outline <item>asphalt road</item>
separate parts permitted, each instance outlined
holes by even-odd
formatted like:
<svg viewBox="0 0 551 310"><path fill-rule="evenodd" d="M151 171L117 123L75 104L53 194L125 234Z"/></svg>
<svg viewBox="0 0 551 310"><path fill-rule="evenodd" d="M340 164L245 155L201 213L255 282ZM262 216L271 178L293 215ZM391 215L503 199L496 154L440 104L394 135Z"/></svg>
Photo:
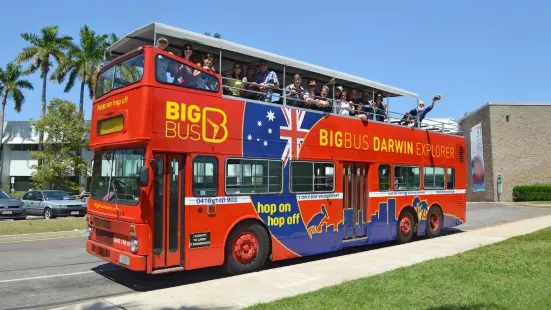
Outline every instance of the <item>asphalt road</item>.
<svg viewBox="0 0 551 310"><path fill-rule="evenodd" d="M71 237L55 238L46 235L26 236L23 240L0 238L0 309L46 309L97 298L142 291L147 291L176 286L190 284L228 276L219 267L197 271L153 276L149 276L121 269L96 258L86 253L84 248L85 236L73 233ZM447 232L452 233L489 226L521 219L551 214L551 208L505 206L494 204L468 204L467 223ZM382 245L348 249L341 252L274 264L270 264L265 268L276 268L290 264L303 263L314 260L387 246ZM30 241L34 238L43 239Z"/></svg>

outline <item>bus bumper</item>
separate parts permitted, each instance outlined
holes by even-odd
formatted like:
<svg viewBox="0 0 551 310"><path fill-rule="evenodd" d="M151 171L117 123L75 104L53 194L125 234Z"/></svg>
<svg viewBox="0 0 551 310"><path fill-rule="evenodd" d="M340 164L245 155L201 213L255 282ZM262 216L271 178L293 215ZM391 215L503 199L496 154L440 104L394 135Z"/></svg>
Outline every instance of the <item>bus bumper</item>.
<svg viewBox="0 0 551 310"><path fill-rule="evenodd" d="M97 257L124 268L129 269L135 271L139 271L146 272L146 257L136 255L110 247L92 240L86 240L86 248L87 252Z"/></svg>

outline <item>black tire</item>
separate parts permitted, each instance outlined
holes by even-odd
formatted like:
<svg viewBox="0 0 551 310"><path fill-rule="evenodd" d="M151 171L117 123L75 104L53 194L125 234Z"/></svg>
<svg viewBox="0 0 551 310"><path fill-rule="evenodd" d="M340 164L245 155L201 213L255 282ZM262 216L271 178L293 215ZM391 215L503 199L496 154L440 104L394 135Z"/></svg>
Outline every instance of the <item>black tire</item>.
<svg viewBox="0 0 551 310"><path fill-rule="evenodd" d="M51 208L47 207L46 209L45 207L44 213L43 215L45 219L52 219L56 217L53 214L53 210L52 212Z"/></svg>
<svg viewBox="0 0 551 310"><path fill-rule="evenodd" d="M426 228L426 233L429 238L433 238L438 236L441 234L443 222L443 217L440 208L436 207L431 207L427 215ZM438 221L436 228L433 228L431 224L431 217L436 217Z"/></svg>
<svg viewBox="0 0 551 310"><path fill-rule="evenodd" d="M396 241L398 244L402 244L410 242L413 238L414 235L416 222L412 213L408 211L403 211L405 212L402 212L398 220L397 225L397 236ZM403 220L408 221L409 221L410 225L409 234L408 232L405 236L402 231L401 224Z"/></svg>
<svg viewBox="0 0 551 310"><path fill-rule="evenodd" d="M225 251L225 268L230 274L237 275L257 271L261 269L267 260L269 249L269 237L267 232L264 227L257 223L239 224L229 236L226 242ZM233 247L238 237L244 234L249 234L250 237L256 238L257 244L257 249L253 259L246 262L241 262L234 257L234 253Z"/></svg>

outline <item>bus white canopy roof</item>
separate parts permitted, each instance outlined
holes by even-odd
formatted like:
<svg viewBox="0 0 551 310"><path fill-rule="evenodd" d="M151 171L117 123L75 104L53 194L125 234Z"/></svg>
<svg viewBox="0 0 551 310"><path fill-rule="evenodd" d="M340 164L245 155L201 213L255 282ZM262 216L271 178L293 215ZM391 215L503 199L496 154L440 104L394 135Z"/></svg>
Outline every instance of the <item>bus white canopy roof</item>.
<svg viewBox="0 0 551 310"><path fill-rule="evenodd" d="M222 57L231 56L236 56L241 60L252 62L258 59L264 59L268 61L271 66L275 64L288 67L306 72L306 73L336 78L337 84L347 84L346 82L359 85L384 92L386 96L408 96L418 99L418 95L412 92L386 85L359 77L304 62L235 43L222 39L216 38L167 25L154 22L138 29L128 34L116 42L106 50L106 57L108 61L127 53L143 45L155 45L155 40L161 37L166 37L169 41L169 49L179 56L179 51L185 43L198 44L204 47L211 53L217 55L220 50L222 53ZM197 49L195 45L193 49Z"/></svg>

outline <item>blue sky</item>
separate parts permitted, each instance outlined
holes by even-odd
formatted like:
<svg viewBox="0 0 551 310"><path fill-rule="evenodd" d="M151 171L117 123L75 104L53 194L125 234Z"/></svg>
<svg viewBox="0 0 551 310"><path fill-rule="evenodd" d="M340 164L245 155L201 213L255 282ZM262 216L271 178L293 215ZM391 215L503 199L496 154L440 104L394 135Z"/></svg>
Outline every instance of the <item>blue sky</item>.
<svg viewBox="0 0 551 310"><path fill-rule="evenodd" d="M551 3L544 1L427 1L299 1L280 0L269 5L262 5L257 1L183 1L161 2L137 0L131 2L95 0L91 5L82 6L73 1L34 1L32 5L24 1L10 1L0 9L0 35L3 43L0 52L0 66L6 66L26 44L19 34L25 32L37 32L45 25L58 24L61 32L78 39L79 28L85 23L100 34L113 32L121 36L148 23L155 21L198 32L220 32L225 39L278 54L352 74L418 93L428 103L437 92L444 96L428 117L452 117L456 119L490 101L509 102L551 102ZM8 103L6 120L28 120L39 116L41 89L41 81L37 73L28 79L36 86L34 91L25 93L26 101L21 113L13 112L13 103ZM69 93L63 93L63 86L49 82L47 88L47 101L57 96L78 103L79 86ZM414 100L391 105L391 111L404 112L414 107ZM86 97L85 106L86 117L90 118L91 100Z"/></svg>

